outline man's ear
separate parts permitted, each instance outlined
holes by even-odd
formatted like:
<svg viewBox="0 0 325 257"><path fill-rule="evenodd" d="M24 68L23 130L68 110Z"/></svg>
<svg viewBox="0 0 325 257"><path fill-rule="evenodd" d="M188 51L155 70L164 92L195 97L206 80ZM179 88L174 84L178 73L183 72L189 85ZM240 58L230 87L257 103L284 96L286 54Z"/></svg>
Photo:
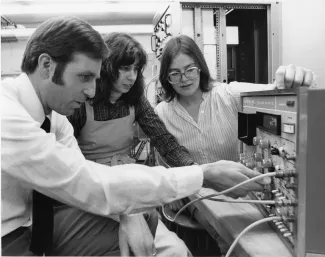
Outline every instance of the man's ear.
<svg viewBox="0 0 325 257"><path fill-rule="evenodd" d="M42 78L47 79L48 79L53 76L55 69L56 63L52 60L51 56L45 53L44 53L40 55L38 59L38 65Z"/></svg>

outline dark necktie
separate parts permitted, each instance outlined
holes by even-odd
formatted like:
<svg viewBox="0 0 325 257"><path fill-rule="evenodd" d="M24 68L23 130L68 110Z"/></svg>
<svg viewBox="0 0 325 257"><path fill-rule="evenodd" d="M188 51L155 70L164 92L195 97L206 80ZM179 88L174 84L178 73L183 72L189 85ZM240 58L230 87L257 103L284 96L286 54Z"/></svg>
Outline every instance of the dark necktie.
<svg viewBox="0 0 325 257"><path fill-rule="evenodd" d="M37 255L41 255L46 254L51 250L53 237L54 216L53 205L53 199L38 192L34 190L33 193L33 200L32 233L32 237L31 241L30 250ZM44 130L48 133L50 132L51 123L49 118L45 117L45 121L43 123L41 127Z"/></svg>

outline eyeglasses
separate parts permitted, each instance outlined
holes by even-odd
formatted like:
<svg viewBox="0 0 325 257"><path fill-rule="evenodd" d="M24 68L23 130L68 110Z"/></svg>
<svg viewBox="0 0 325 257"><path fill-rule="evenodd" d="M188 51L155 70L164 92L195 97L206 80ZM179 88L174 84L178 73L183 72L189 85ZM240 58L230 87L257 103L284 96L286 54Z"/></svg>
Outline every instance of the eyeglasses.
<svg viewBox="0 0 325 257"><path fill-rule="evenodd" d="M192 80L196 78L200 75L200 69L196 67L191 67L187 69L186 68L185 72L175 71L168 74L168 81L172 84L178 84L182 79L182 75L184 74L187 79L191 79Z"/></svg>

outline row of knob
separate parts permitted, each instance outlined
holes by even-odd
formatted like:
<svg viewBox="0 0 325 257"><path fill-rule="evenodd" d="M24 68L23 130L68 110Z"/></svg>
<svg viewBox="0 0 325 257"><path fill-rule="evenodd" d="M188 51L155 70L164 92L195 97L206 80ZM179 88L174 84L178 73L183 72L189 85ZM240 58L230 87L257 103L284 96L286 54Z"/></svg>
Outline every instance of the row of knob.
<svg viewBox="0 0 325 257"><path fill-rule="evenodd" d="M268 139L260 137L261 136L256 136L258 137L254 137L253 140L253 145L258 146L262 149L268 149L270 147L270 143Z"/></svg>
<svg viewBox="0 0 325 257"><path fill-rule="evenodd" d="M292 236L292 232L285 226L283 222L279 221L274 221L275 224L279 230L283 235L284 237L288 237Z"/></svg>
<svg viewBox="0 0 325 257"><path fill-rule="evenodd" d="M262 154L260 153L254 153L253 157L255 162L247 162L245 157L244 154L240 154L240 162L244 164L247 167L251 169L255 168L256 169L260 172L262 172L264 168L271 168L273 167L272 160L269 158L263 159ZM262 162L262 167L256 167L256 162Z"/></svg>
<svg viewBox="0 0 325 257"><path fill-rule="evenodd" d="M285 149L284 148L284 147L270 146L270 142L268 139L258 136L253 138L253 144L261 148L262 149L270 149L271 156L272 155L277 155L287 160L295 160L297 156L293 155L289 155ZM263 157L261 153L257 152L253 154L253 158L255 162L262 162L262 168L270 168L274 165L272 165L272 160L269 158L263 159ZM251 162L246 162L245 159L246 159L244 155L242 153L240 156L240 161L244 164L249 168L254 168L255 164Z"/></svg>
<svg viewBox="0 0 325 257"><path fill-rule="evenodd" d="M293 155L289 155L287 151L286 151L284 147L270 146L270 142L268 139L258 136L253 138L253 143L254 145L259 147L264 150L265 149L270 149L270 153L273 155L278 155L286 159L287 160L295 160L297 156Z"/></svg>
<svg viewBox="0 0 325 257"><path fill-rule="evenodd" d="M255 159L255 162L247 162L245 158L241 159L240 158L240 162L246 166L247 168L256 170L257 171L260 173L264 173L264 169L267 168L269 172L280 171L284 169L279 165L275 165L274 167L272 161L270 158L262 159L262 162L261 167L257 167L256 164L257 161ZM295 175L287 175L286 176L292 177ZM292 170L288 170L289 172ZM294 171L295 170L291 171L294 172Z"/></svg>
<svg viewBox="0 0 325 257"><path fill-rule="evenodd" d="M285 207L277 206L276 210L276 214L272 214L275 215L283 217L283 220L291 222L295 221L295 219L292 215L294 214L287 211L289 211L288 207ZM292 228L287 228L288 224L286 225L281 221L274 221L275 224L284 237L288 237L292 236ZM283 193L281 192L277 189L271 191L273 195L274 193L275 199L275 201L280 202L278 201L287 200Z"/></svg>

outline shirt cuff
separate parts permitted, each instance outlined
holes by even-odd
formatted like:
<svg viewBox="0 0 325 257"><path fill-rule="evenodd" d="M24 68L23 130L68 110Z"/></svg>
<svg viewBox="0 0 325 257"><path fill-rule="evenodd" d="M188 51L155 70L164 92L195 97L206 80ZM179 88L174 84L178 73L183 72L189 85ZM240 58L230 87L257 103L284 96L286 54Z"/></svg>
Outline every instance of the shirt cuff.
<svg viewBox="0 0 325 257"><path fill-rule="evenodd" d="M183 166L189 166L195 164L196 164L193 159L189 157L186 154L185 156L181 156L181 158L177 158L178 160L182 160L179 163L179 165L177 165L178 167Z"/></svg>
<svg viewBox="0 0 325 257"><path fill-rule="evenodd" d="M148 213L153 210L153 207L149 207L151 208L146 208L136 209L125 215L130 216L134 216L142 214L142 215L146 213Z"/></svg>
<svg viewBox="0 0 325 257"><path fill-rule="evenodd" d="M202 168L198 165L192 165L190 166L184 167L180 167L172 168L176 178L178 191L177 199L181 199L188 196L198 193L202 187L203 183L203 173Z"/></svg>

